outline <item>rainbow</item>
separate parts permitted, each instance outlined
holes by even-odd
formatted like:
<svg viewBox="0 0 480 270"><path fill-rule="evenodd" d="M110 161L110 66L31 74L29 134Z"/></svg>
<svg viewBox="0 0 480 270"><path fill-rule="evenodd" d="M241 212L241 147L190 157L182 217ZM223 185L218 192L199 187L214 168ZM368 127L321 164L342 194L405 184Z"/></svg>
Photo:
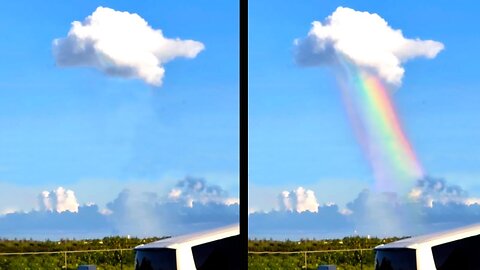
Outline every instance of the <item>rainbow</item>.
<svg viewBox="0 0 480 270"><path fill-rule="evenodd" d="M423 170L410 143L405 134L391 98L391 94L385 85L378 77L347 62L343 60L342 65L346 76L339 78L343 98L348 115L356 136L371 166L376 182L376 190L381 191L399 191L411 187L416 181L424 176Z"/></svg>

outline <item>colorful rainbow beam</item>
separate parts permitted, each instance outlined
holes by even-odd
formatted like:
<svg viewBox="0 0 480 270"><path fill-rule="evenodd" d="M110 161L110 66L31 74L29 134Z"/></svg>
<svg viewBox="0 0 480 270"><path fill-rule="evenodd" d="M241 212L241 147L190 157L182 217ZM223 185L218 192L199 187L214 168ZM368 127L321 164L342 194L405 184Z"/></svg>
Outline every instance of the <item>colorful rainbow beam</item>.
<svg viewBox="0 0 480 270"><path fill-rule="evenodd" d="M400 191L412 187L415 181L423 177L424 173L421 165L417 158L415 153L403 130L394 106L392 102L390 93L380 79L366 71L361 70L345 61L341 63L346 72L339 80L346 109L356 135L372 168L376 182L377 191Z"/></svg>

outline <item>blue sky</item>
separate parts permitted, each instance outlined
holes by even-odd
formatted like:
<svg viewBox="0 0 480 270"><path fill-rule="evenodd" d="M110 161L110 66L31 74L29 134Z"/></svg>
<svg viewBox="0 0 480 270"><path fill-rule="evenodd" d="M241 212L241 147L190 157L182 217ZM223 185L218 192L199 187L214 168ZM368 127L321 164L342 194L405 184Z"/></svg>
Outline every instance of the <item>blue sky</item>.
<svg viewBox="0 0 480 270"><path fill-rule="evenodd" d="M480 197L480 146L477 142L479 137L480 93L480 81L476 74L480 55L478 51L480 40L476 27L478 9L472 0L456 5L449 1L438 1L433 5L411 1L313 1L290 1L252 1L249 6L249 74L249 207L251 212L271 211L273 207L278 209L277 198L282 191L291 191L300 186L315 192L315 197L320 205L333 202L341 209L354 200L363 189L373 187L374 179L368 163L355 139L343 106L335 75L331 69L321 67L305 68L295 64L293 55L295 39L306 37L313 21L323 21L340 6L378 14L394 29L400 29L406 38L440 41L446 47L433 59L413 59L404 64L405 72L402 84L396 91L393 97L405 131L428 175L444 179L448 185L458 185L472 197Z"/></svg>
<svg viewBox="0 0 480 270"><path fill-rule="evenodd" d="M229 197L238 198L239 128L238 122L239 100L238 84L239 18L238 3L230 1L198 1L194 3L182 1L52 1L46 6L43 2L23 0L3 3L0 13L0 57L3 63L0 67L0 184L0 212L27 211L37 208L37 197L43 190L51 191L60 186L73 190L79 205L91 202L98 204L101 209L116 198L123 189L154 192L164 197L182 178L193 177L204 179L209 185L221 187ZM100 6L139 15L154 29L161 29L165 38L198 41L205 46L193 59L177 58L163 65L165 72L162 86L151 85L142 80L108 76L94 67L66 67L57 64L51 48L54 39L66 37L73 21L82 21Z"/></svg>

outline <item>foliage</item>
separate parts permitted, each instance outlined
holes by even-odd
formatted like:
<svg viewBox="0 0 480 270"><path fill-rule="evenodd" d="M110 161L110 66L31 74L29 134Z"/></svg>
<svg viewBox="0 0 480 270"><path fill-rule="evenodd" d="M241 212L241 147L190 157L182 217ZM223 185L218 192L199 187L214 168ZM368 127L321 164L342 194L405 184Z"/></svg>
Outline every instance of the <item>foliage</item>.
<svg viewBox="0 0 480 270"><path fill-rule="evenodd" d="M249 252L300 252L291 254L257 254L249 253L248 258L248 269L258 270L277 269L305 269L305 260L307 269L317 269L319 265L336 265L338 270L352 270L356 269L373 270L374 266L374 253L373 248L378 245L398 240L401 238L381 238L360 237L356 236L354 237L346 237L342 239L330 239L316 240L302 239L299 241L290 241L292 240L281 241L261 239L250 239L248 243ZM353 249L370 249L359 251L339 251L318 253L309 251L350 250Z"/></svg>
<svg viewBox="0 0 480 270"><path fill-rule="evenodd" d="M116 269L127 270L133 270L134 262L134 250L99 252L75 252L66 254L67 268L65 268L65 251L80 251L114 249L131 249L138 245L155 241L162 238L131 238L115 236L101 239L87 239L79 240L63 239L59 241L40 241L23 239L19 240L0 239L0 253L35 252L59 252L52 254L24 255L0 255L0 269L62 269L76 270L79 265L90 264L96 265L98 270L112 270ZM301 252L293 254L248 254L248 269L258 270L275 269L305 269L305 251L318 251L360 249L372 249L379 244L391 242L400 238L386 238L346 237L342 239L330 239L316 240L302 239L298 241L281 241L261 239L248 240L248 251L261 252L266 251L279 252ZM317 253L306 253L307 269L317 269L319 265L328 264L337 265L337 270L352 270L356 269L373 270L374 258L373 250L365 251L352 251Z"/></svg>
<svg viewBox="0 0 480 270"><path fill-rule="evenodd" d="M0 254L0 270L5 269L63 269L77 269L79 265L86 265L91 264L96 265L98 270L105 269L105 270L124 269L124 270L133 269L134 265L134 253L133 248L138 245L162 239L157 237L147 238L131 238L115 236L116 237L106 237L102 239L89 239L77 240L63 239L59 241L38 241L30 239L15 240L0 239L0 253L39 252L59 252L54 254L12 255ZM130 249L132 250L92 252L84 252L90 250L105 250L108 249ZM71 252L73 251L83 251L81 252Z"/></svg>

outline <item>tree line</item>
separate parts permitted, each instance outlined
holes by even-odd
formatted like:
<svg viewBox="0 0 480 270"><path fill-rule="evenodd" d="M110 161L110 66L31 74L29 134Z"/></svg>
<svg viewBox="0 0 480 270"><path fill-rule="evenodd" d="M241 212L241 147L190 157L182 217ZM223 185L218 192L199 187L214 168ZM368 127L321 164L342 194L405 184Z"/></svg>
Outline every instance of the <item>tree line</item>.
<svg viewBox="0 0 480 270"><path fill-rule="evenodd" d="M158 237L142 238L113 236L100 239L84 239L80 240L68 239L39 241L30 239L0 239L0 253L59 252L54 254L20 255L0 255L0 269L67 269L76 270L79 265L94 264L99 269L111 270L118 269L122 270L133 269L135 256L133 248L138 245L147 243L162 239ZM305 251L318 251L364 249L368 250L316 253L306 253L307 269L317 269L319 265L334 264L339 269L351 270L356 269L372 270L374 265L374 255L373 248L378 245L387 243L401 239L396 237L388 238L375 238L354 236L337 239L302 239L297 241L289 240L281 241L269 239L248 239L248 252L300 252L293 254L248 254L248 269L258 270L275 269L305 269ZM65 259L65 251L107 250L105 249L131 249L106 252L89 252L67 253Z"/></svg>
<svg viewBox="0 0 480 270"><path fill-rule="evenodd" d="M133 248L138 245L147 243L162 239L158 237L143 238L114 236L100 239L84 239L80 240L70 239L63 239L56 241L47 240L45 241L40 241L29 239L0 239L0 269L50 269L69 269L76 270L79 265L96 265L98 269L112 270L117 269L133 269L135 256ZM123 250L104 252L85 252L65 253L65 251L107 250L108 249L131 249L129 250ZM52 254L18 255L7 255L4 253L28 253L31 252L60 252Z"/></svg>
<svg viewBox="0 0 480 270"><path fill-rule="evenodd" d="M387 238L365 237L354 236L340 239L323 239L319 240L311 239L302 239L298 241L287 240L283 241L262 239L250 239L248 243L248 248L249 252L300 252L291 254L259 254L249 253L248 258L248 270L289 269L305 269L305 265L309 269L316 270L319 265L336 265L338 270L342 269L349 270L359 269L370 270L374 270L374 259L375 255L373 249L377 245L384 244L401 239L396 237ZM314 253L305 253L305 251L333 251L335 250L354 250L352 251L345 251Z"/></svg>

